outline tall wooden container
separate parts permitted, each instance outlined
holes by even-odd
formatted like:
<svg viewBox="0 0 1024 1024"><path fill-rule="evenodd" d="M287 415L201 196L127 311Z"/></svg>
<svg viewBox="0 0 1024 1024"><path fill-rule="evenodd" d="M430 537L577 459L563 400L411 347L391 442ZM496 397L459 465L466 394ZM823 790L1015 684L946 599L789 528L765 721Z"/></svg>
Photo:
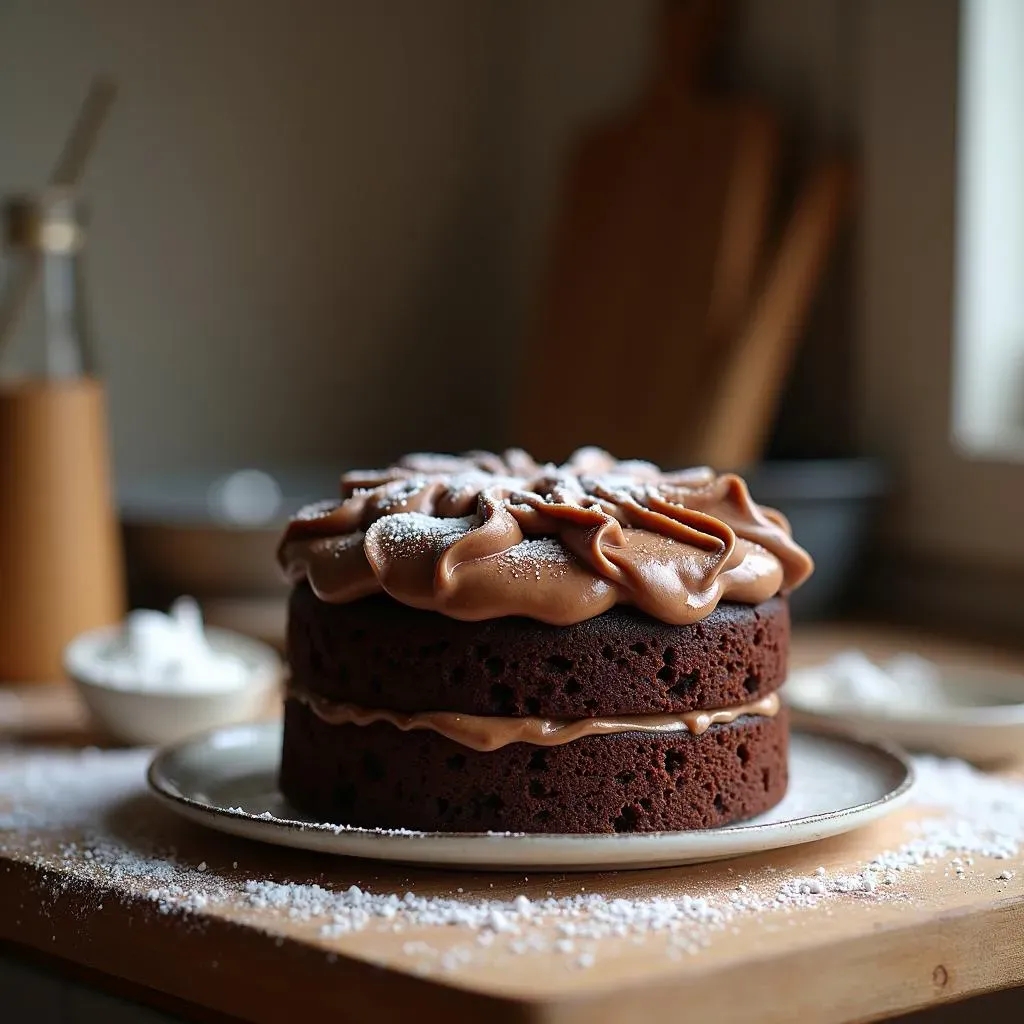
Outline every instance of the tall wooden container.
<svg viewBox="0 0 1024 1024"><path fill-rule="evenodd" d="M36 380L0 385L0 681L54 681L62 676L62 652L66 643L82 630L120 621L126 609L119 530L111 493L105 393L99 381L86 377L63 381Z"/></svg>

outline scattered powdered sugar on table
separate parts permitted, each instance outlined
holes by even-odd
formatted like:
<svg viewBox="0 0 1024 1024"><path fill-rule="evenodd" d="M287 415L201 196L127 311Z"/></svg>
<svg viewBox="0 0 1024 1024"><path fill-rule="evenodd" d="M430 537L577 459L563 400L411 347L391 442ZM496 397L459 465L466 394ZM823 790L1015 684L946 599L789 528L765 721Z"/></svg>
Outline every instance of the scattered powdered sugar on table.
<svg viewBox="0 0 1024 1024"><path fill-rule="evenodd" d="M150 752L143 750L103 750L88 748L76 751L41 750L29 753L0 748L0 849L4 848L5 833L22 834L36 830L42 832L94 825L100 820L105 809L140 792Z"/></svg>
<svg viewBox="0 0 1024 1024"><path fill-rule="evenodd" d="M411 892L377 892L354 885L343 887L221 875L205 860L188 861L172 847L161 848L154 837L167 827L167 812L151 803L142 783L148 751L38 751L29 753L0 749L0 852L43 868L42 884L52 890L54 900L73 887L93 894L97 905L112 898L148 900L159 913L180 915L201 928L199 912L218 906L243 910L253 926L274 932L274 917L310 927L323 941L370 929L417 933L401 946L418 971L451 971L493 956L557 955L568 970L584 970L602 961L601 940L640 942L659 934L668 957L697 954L724 931L739 929L745 916L804 911L842 898L875 901L907 897L900 889L901 876L926 864L945 863L961 878L971 873L1005 886L1016 874L976 864L975 858L1005 860L1019 855L1024 839L1024 782L986 775L959 761L917 757L917 804L934 809L934 815L912 823L909 839L895 850L881 850L854 870L839 874L821 867L805 878L780 870L724 866L731 883L711 887L693 880L691 893L618 899L578 887L574 894L488 898L470 892L431 897ZM437 932L438 946L424 940L422 929L462 928L453 947ZM688 884L685 877L672 884L677 889Z"/></svg>

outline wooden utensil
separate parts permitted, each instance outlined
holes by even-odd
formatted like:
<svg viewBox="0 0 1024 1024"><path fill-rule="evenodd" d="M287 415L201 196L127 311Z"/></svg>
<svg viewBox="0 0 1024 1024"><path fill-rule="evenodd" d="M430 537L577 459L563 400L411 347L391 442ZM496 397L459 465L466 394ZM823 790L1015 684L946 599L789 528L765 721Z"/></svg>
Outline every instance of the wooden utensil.
<svg viewBox="0 0 1024 1024"><path fill-rule="evenodd" d="M691 392L700 386L703 365L721 339L734 336L749 299L770 212L779 132L775 116L754 101L700 98L687 86L697 79L714 23L708 4L681 5L665 17L673 33L662 40L661 60L646 90L633 109L587 133L573 153L564 180L548 274L543 285L537 324L527 348L526 369L515 425L516 440L544 458L562 458L580 444L601 444L621 455L666 459L675 451L692 409Z"/></svg>
<svg viewBox="0 0 1024 1024"><path fill-rule="evenodd" d="M838 160L826 163L815 172L801 195L785 230L763 286L742 333L720 363L721 375L708 383L712 397L696 443L681 450L682 459L701 462L721 468L743 468L756 462L761 456L797 342L852 190L852 177L848 167Z"/></svg>

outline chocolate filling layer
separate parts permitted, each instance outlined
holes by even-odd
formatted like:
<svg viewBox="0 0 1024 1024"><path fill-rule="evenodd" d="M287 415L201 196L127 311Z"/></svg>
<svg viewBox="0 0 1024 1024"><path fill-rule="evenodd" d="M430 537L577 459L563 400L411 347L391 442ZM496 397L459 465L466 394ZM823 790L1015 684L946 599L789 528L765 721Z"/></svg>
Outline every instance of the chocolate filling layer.
<svg viewBox="0 0 1024 1024"><path fill-rule="evenodd" d="M541 746L562 745L585 736L632 732L662 734L687 731L699 736L713 725L731 723L744 716L774 717L780 709L780 699L776 692L751 702L726 708L697 710L681 714L658 714L607 716L574 720L562 720L532 716L516 717L470 715L452 712L416 712L408 713L366 707L319 697L292 683L289 689L289 696L305 704L321 719L329 724L365 726L380 722L388 723L403 731L430 729L466 747L482 752L493 751L514 743L526 743Z"/></svg>

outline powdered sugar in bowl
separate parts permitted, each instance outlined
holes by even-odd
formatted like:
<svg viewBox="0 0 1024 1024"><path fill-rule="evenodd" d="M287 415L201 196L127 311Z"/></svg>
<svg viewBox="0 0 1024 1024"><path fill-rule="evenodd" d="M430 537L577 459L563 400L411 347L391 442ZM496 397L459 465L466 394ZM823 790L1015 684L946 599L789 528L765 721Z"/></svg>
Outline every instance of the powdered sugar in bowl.
<svg viewBox="0 0 1024 1024"><path fill-rule="evenodd" d="M892 742L913 750L954 757L989 766L1018 761L1024 751L1024 673L989 665L978 655L961 663L934 663L907 651L876 661L857 649L839 652L824 664L800 668L791 672L784 692L796 723L817 730L846 732Z"/></svg>
<svg viewBox="0 0 1024 1024"><path fill-rule="evenodd" d="M258 718L269 706L282 677L282 663L276 652L266 644L234 632L203 626L200 610L191 598L180 598L167 614L146 610L133 611L122 625L93 630L76 637L65 650L64 665L97 723L116 741L145 745L169 743L208 729Z"/></svg>

